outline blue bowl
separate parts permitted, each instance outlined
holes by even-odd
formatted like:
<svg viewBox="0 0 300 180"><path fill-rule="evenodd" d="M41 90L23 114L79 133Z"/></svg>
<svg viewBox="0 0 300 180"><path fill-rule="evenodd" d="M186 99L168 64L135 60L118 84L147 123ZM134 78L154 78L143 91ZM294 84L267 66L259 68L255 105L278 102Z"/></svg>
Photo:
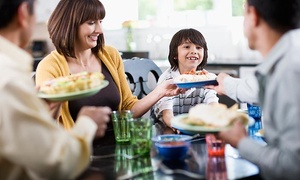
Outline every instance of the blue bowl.
<svg viewBox="0 0 300 180"><path fill-rule="evenodd" d="M155 145L157 149L160 156L165 160L182 160L186 157L190 146L190 142L180 141L169 141L167 142L156 142Z"/></svg>
<svg viewBox="0 0 300 180"><path fill-rule="evenodd" d="M152 141L155 142L161 142L176 141L188 141L193 139L193 137L188 135L172 134L166 134L162 135L159 135L152 138Z"/></svg>

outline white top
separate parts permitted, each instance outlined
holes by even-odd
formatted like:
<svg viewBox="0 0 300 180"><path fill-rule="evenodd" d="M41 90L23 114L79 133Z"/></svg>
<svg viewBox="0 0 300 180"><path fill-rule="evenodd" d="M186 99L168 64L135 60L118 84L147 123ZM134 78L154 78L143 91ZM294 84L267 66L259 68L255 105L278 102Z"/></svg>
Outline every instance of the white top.
<svg viewBox="0 0 300 180"><path fill-rule="evenodd" d="M197 105L195 104L204 103L208 104L214 102L218 103L219 97L218 99L217 94L215 90L200 88L192 88L185 92L185 94L180 94L176 96L170 97L165 97L161 99L161 100L157 102L154 108L154 111L156 118L162 121L162 111L168 109L173 111L174 116L179 114L188 113L190 107ZM168 79L173 78L174 78L180 75L180 73L178 69L176 71L172 71L170 67L159 77L158 84L159 84Z"/></svg>
<svg viewBox="0 0 300 180"><path fill-rule="evenodd" d="M243 103L247 103L254 104L258 103L258 91L259 91L257 79L256 79L254 74L250 74L244 79L236 78L229 76L224 79L224 84L225 94L229 97L238 102Z"/></svg>
<svg viewBox="0 0 300 180"><path fill-rule="evenodd" d="M32 65L33 61L30 55L2 37L0 35L0 133L0 179L62 179L72 179L80 174L88 165L91 152L92 142L97 126L89 117L82 117L78 119L74 128L68 133L53 120L44 101L39 99L31 77Z"/></svg>

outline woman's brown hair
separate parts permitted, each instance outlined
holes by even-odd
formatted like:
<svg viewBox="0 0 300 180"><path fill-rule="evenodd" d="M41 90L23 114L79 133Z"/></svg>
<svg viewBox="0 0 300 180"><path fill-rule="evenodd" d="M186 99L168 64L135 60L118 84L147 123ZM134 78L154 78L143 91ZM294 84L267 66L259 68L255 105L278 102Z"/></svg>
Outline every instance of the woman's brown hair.
<svg viewBox="0 0 300 180"><path fill-rule="evenodd" d="M57 6L51 15L49 19L48 26L48 30L53 43L57 51L64 56L76 58L75 56L74 47L78 33L79 26L89 20L102 20L105 16L105 9L102 3L98 0L60 0ZM104 38L103 34L99 34L97 42L97 46L92 49L92 53L96 55L98 54L99 50L102 50L104 43Z"/></svg>

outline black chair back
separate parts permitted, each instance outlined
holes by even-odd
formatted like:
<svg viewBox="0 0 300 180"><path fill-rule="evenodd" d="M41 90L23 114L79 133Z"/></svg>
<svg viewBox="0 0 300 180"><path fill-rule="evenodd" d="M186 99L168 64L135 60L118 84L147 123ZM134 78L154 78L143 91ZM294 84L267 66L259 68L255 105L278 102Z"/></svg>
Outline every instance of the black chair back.
<svg viewBox="0 0 300 180"><path fill-rule="evenodd" d="M124 59L123 61L125 70L125 74L126 74L129 81L130 85L133 85L132 91L134 95L135 95L140 99L145 95L149 94L153 89L154 88L149 87L149 79L150 75L154 76L155 80L155 87L159 77L162 73L161 69L155 64L152 60L143 58L133 58L131 59Z"/></svg>

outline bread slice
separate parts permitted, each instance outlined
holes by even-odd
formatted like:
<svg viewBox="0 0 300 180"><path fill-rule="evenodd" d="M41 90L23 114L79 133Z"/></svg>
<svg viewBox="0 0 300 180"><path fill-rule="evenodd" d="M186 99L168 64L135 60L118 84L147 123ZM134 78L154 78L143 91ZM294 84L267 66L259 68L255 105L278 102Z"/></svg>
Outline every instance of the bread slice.
<svg viewBox="0 0 300 180"><path fill-rule="evenodd" d="M227 127L233 124L233 122L237 120L241 120L245 126L248 122L248 118L246 114L242 112L238 112L237 109L237 104L233 107L229 108L227 108L227 106L223 104L216 104L212 105L204 104L199 104L189 109L188 118L183 121L188 124L202 126L223 127Z"/></svg>

